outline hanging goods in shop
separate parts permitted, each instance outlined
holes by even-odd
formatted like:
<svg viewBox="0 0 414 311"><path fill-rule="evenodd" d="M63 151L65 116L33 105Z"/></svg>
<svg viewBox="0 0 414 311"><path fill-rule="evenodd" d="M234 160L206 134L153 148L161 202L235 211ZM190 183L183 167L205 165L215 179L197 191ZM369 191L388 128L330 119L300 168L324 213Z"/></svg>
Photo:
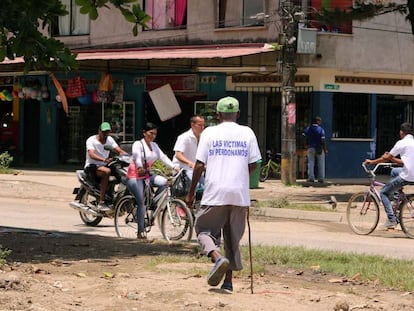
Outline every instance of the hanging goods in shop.
<svg viewBox="0 0 414 311"><path fill-rule="evenodd" d="M76 76L76 77L68 79L67 81L67 85L66 94L68 98L75 98L86 95L87 93L86 84L84 79L79 76Z"/></svg>

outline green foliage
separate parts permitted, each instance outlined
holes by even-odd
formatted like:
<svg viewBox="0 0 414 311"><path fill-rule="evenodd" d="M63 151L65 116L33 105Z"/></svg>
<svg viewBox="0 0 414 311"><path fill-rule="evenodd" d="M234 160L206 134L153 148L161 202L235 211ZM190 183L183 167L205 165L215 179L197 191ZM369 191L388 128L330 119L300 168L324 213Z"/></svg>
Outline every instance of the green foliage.
<svg viewBox="0 0 414 311"><path fill-rule="evenodd" d="M8 169L13 161L13 158L7 151L1 154L0 155L0 167Z"/></svg>
<svg viewBox="0 0 414 311"><path fill-rule="evenodd" d="M278 246L252 245L253 273L267 273L269 266L274 266L283 267L288 270L293 268L306 273L317 274L328 274L335 275L345 280L350 280L358 275L358 283L369 284L376 282L386 287L412 292L414 285L414 266L411 260L393 259L382 256L369 255L316 249L310 249L302 247ZM146 265L146 268L167 271L171 271L171 264L182 263L194 263L194 265L176 265L181 269L182 273L189 275L206 275L209 270L204 268L196 263L205 263L209 260L203 256L198 256L200 250L194 246L191 253L187 255L162 255L151 258ZM249 262L249 246L241 246L240 250L245 267L244 269L235 273L236 276L240 274L245 276L250 274L250 269L246 268Z"/></svg>
<svg viewBox="0 0 414 311"><path fill-rule="evenodd" d="M171 174L171 169L168 168L162 161L158 160L156 160L153 164L151 168L152 169L160 170L162 174L162 175L166 176L170 176Z"/></svg>
<svg viewBox="0 0 414 311"><path fill-rule="evenodd" d="M8 255L11 253L11 250L7 249L3 249L1 244L0 246L0 265L4 264Z"/></svg>
<svg viewBox="0 0 414 311"><path fill-rule="evenodd" d="M13 0L2 0L0 14L0 62L4 61L6 57L12 60L18 57L23 57L25 62L25 71L35 70L54 69L69 71L77 69L76 54L72 53L63 43L56 39L45 36L39 29L46 30L57 18L68 14L67 9L60 0L21 0L17 1ZM112 4L122 13L126 20L134 24L132 31L135 36L138 35L138 25L145 27L150 18L141 8L138 4L132 4L137 0L76 0L76 4L81 5L81 13L89 15L92 20L98 19L98 9L102 7L109 8L108 3Z"/></svg>
<svg viewBox="0 0 414 311"><path fill-rule="evenodd" d="M367 255L334 251L304 249L304 247L272 246L253 246L254 270L259 271L264 270L263 266L270 265L275 265L304 270L311 270L317 273L329 273L351 279L354 275L359 275L359 281L368 283L378 281L381 285L407 291L412 291L414 287L414 266L411 260L392 259L381 256ZM248 247L242 247L241 252L244 261L248 260Z"/></svg>

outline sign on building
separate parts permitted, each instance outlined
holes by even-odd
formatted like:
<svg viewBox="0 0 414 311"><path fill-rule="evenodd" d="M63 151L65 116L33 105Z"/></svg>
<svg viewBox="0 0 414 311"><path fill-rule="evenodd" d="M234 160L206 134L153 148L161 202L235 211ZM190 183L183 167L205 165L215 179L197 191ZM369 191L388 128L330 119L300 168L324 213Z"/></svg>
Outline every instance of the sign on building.
<svg viewBox="0 0 414 311"><path fill-rule="evenodd" d="M316 43L317 33L318 29L314 28L300 28L299 27L298 32L297 53L302 54L316 54Z"/></svg>

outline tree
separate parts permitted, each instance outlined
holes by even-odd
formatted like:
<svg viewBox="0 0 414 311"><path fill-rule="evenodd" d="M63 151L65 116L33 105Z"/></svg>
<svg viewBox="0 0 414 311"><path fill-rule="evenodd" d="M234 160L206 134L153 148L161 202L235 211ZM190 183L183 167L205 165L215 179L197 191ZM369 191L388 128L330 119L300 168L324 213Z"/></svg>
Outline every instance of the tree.
<svg viewBox="0 0 414 311"><path fill-rule="evenodd" d="M25 73L31 70L48 69L55 69L59 70L70 71L77 68L76 59L76 54L72 53L62 42L54 38L46 36L41 30L47 29L57 18L70 14L60 0L1 0L2 4L2 8L0 11L0 62L4 61L6 57L12 60L18 57L23 57L25 64ZM134 36L138 36L138 26L145 27L150 18L141 8L136 0L75 0L77 5L79 5L82 14L89 14L92 21L98 19L98 9L103 8L110 8L110 4L120 11L126 20L134 25L132 31Z"/></svg>
<svg viewBox="0 0 414 311"><path fill-rule="evenodd" d="M393 12L398 12L405 15L411 26L412 33L414 34L414 0L407 0L407 4L398 4L393 2L389 2L385 0L373 0L369 1L357 0L352 6L347 9L333 8L323 8L315 14L315 18L326 24L337 25L343 22L353 20L364 20L372 18L375 16Z"/></svg>

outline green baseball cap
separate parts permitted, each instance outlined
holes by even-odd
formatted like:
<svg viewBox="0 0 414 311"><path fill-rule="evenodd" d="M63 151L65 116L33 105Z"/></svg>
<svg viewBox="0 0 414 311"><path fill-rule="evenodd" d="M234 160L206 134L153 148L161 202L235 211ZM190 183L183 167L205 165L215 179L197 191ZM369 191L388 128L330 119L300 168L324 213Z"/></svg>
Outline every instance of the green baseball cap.
<svg viewBox="0 0 414 311"><path fill-rule="evenodd" d="M111 126L108 122L104 122L100 125L100 129L102 132L107 131L111 131Z"/></svg>
<svg viewBox="0 0 414 311"><path fill-rule="evenodd" d="M239 112L239 102L236 98L228 96L228 97L221 98L217 103L217 107L216 108L217 112L226 113L230 113Z"/></svg>

